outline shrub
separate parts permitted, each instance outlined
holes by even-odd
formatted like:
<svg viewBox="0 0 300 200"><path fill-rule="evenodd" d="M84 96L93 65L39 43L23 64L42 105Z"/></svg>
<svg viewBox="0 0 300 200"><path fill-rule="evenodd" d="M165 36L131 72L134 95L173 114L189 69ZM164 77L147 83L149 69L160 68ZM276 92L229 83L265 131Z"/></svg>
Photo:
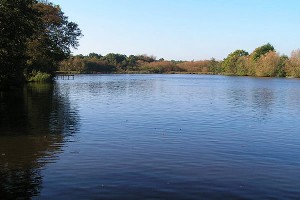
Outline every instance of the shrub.
<svg viewBox="0 0 300 200"><path fill-rule="evenodd" d="M183 62L178 64L179 68L180 68L184 71L192 73L200 72L202 73L206 73L210 72L211 64L212 63L208 60L204 60L202 61L197 61Z"/></svg>
<svg viewBox="0 0 300 200"><path fill-rule="evenodd" d="M38 71L39 72L33 71L29 77L26 79L30 82L48 82L52 80L52 75L50 74Z"/></svg>
<svg viewBox="0 0 300 200"><path fill-rule="evenodd" d="M141 68L142 70L147 71L151 73L164 73L179 72L184 71L174 63L169 61L162 61L160 62L153 62L145 64Z"/></svg>
<svg viewBox="0 0 300 200"><path fill-rule="evenodd" d="M300 49L293 51L291 55L291 57L287 62L285 68L285 70L288 76L297 77L299 78L300 76Z"/></svg>
<svg viewBox="0 0 300 200"><path fill-rule="evenodd" d="M255 75L257 76L266 77L272 77L277 76L277 72L280 66L281 62L281 60L279 54L273 51L271 51L261 56L256 63L255 71Z"/></svg>

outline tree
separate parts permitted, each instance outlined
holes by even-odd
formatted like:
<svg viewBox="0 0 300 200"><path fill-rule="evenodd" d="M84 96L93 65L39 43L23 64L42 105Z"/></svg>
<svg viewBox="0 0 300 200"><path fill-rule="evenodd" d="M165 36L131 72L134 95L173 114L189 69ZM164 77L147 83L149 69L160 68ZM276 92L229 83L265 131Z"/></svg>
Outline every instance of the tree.
<svg viewBox="0 0 300 200"><path fill-rule="evenodd" d="M120 69L123 70L127 65L127 56L122 54L109 53L109 55L108 53L105 57L101 58L105 61L110 65L115 66Z"/></svg>
<svg viewBox="0 0 300 200"><path fill-rule="evenodd" d="M59 6L55 6L47 1L27 0L0 0L0 60L1 64L0 69L0 89L21 82L25 79L24 74L29 74L33 71L40 71L49 73L53 72L60 61L69 57L72 48L76 48L78 45L78 38L82 35L77 23L69 22L68 19L61 10Z"/></svg>
<svg viewBox="0 0 300 200"><path fill-rule="evenodd" d="M226 73L235 74L237 73L237 61L238 61L240 57L244 56L248 56L250 54L244 50L236 50L228 55L227 58L224 59L222 63L223 68Z"/></svg>
<svg viewBox="0 0 300 200"><path fill-rule="evenodd" d="M243 57L239 57L238 61L237 59L236 68L236 75L241 76L246 76L250 75L250 68L248 62L249 64L249 56L241 56Z"/></svg>
<svg viewBox="0 0 300 200"><path fill-rule="evenodd" d="M209 61L209 72L213 73L211 74L216 74L220 73L221 69L221 62L216 60L216 59L212 57Z"/></svg>
<svg viewBox="0 0 300 200"><path fill-rule="evenodd" d="M101 54L93 53L89 53L88 57L91 58L95 58L99 59L103 57L102 56Z"/></svg>
<svg viewBox="0 0 300 200"><path fill-rule="evenodd" d="M156 60L155 56L149 56L145 54L141 55L137 55L136 57L138 61L139 60L143 62L148 62L146 63L154 62Z"/></svg>
<svg viewBox="0 0 300 200"><path fill-rule="evenodd" d="M285 70L288 76L296 77L300 77L300 49L294 51L292 51L290 59L287 62L285 68Z"/></svg>
<svg viewBox="0 0 300 200"><path fill-rule="evenodd" d="M0 88L8 87L10 85L16 84L23 81L23 70L25 66L26 60L26 43L27 39L33 34L35 30L36 19L36 12L33 10L34 0L0 0L0 64Z"/></svg>
<svg viewBox="0 0 300 200"><path fill-rule="evenodd" d="M285 67L288 62L289 58L287 57L289 56L283 55L280 56L280 61L276 71L276 76L279 77L286 77L286 74Z"/></svg>
<svg viewBox="0 0 300 200"><path fill-rule="evenodd" d="M127 60L127 70L132 71L133 71L137 70L137 66L136 66L137 64L137 60L135 56L134 55L130 55L129 57L128 55L126 62Z"/></svg>
<svg viewBox="0 0 300 200"><path fill-rule="evenodd" d="M32 35L28 41L27 46L27 55L29 59L27 61L28 67L26 71L27 74L34 70L39 71L50 73L54 72L59 62L69 57L71 52L70 48L77 48L79 44L77 39L82 35L81 31L76 23L68 21L68 17L64 15L60 7L47 2L38 2L33 5L33 8L38 14L39 23L37 25L37 31Z"/></svg>
<svg viewBox="0 0 300 200"><path fill-rule="evenodd" d="M266 44L261 46L255 49L251 54L253 60L257 61L261 56L266 54L271 51L274 51L275 53L275 50L273 46L269 43Z"/></svg>
<svg viewBox="0 0 300 200"><path fill-rule="evenodd" d="M255 70L256 76L270 77L274 77L278 75L277 74L281 66L281 58L278 53L274 52L275 51L271 51L263 55L257 60L256 64L256 68Z"/></svg>
<svg viewBox="0 0 300 200"><path fill-rule="evenodd" d="M111 73L115 71L116 69L116 67L107 63L106 61L102 61L98 59L94 58L86 58L88 59L84 59L84 64L85 72L92 73Z"/></svg>

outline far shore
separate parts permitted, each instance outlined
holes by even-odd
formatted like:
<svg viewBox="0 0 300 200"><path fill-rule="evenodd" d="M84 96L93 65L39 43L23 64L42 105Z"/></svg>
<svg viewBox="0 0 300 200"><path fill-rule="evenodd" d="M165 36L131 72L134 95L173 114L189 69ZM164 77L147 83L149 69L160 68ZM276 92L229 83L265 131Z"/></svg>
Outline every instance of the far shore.
<svg viewBox="0 0 300 200"><path fill-rule="evenodd" d="M212 75L227 76L244 77L263 78L283 78L296 79L300 79L299 77L290 76L280 77L261 76L257 76L241 75L237 75L230 73L217 73L217 74L210 72L176 72L158 73L153 73L145 71L134 71L116 72L111 73L93 72L89 72L71 71L56 71L56 75L60 75L64 74L69 75L67 74L82 75L94 75L98 74L99 75L104 74L102 75L109 74L150 74L186 74L205 75Z"/></svg>

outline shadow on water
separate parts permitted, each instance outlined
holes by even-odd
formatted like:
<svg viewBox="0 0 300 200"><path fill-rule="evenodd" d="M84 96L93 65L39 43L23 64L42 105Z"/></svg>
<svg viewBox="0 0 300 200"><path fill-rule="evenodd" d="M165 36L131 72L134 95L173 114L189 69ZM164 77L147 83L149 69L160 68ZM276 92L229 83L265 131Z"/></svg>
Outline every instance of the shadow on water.
<svg viewBox="0 0 300 200"><path fill-rule="evenodd" d="M78 111L71 106L68 96L61 93L57 84L30 84L18 91L0 92L0 187L0 197L4 199L19 199L17 198L27 199L39 194L42 187L42 181L41 170L45 167L47 163L54 162L57 158L57 154L63 151L62 148L65 142L69 140L79 127L79 120Z"/></svg>

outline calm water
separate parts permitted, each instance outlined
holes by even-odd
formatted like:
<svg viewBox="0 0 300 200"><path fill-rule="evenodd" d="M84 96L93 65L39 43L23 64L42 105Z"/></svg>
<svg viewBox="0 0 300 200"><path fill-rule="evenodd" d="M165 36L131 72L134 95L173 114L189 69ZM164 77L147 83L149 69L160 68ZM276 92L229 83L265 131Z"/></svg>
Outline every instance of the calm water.
<svg viewBox="0 0 300 200"><path fill-rule="evenodd" d="M190 75L77 75L74 80L59 80L53 85L30 84L19 91L0 93L0 199L32 198L37 199L300 199L300 79L268 79L236 77Z"/></svg>

